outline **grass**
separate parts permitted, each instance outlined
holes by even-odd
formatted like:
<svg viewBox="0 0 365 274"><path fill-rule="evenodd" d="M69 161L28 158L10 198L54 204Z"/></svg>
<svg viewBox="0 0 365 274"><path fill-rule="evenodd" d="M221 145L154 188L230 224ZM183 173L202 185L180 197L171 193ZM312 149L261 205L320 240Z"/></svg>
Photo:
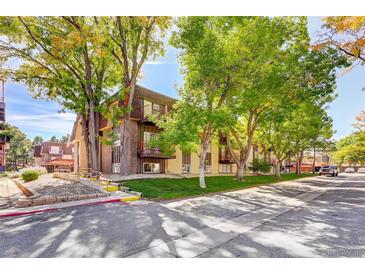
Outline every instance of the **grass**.
<svg viewBox="0 0 365 274"><path fill-rule="evenodd" d="M206 182L207 188L202 190L199 186L198 178L192 178L170 179L166 178L156 179L143 179L128 181L122 185L130 188L134 191L143 192L143 197L151 199L160 200L180 198L194 196L202 195L210 193L234 190L242 189L260 185L267 184L313 176L312 174L303 174L299 176L295 174L283 174L281 178L278 178L272 175L252 176L247 176L243 182L238 182L231 176L212 176L206 177Z"/></svg>

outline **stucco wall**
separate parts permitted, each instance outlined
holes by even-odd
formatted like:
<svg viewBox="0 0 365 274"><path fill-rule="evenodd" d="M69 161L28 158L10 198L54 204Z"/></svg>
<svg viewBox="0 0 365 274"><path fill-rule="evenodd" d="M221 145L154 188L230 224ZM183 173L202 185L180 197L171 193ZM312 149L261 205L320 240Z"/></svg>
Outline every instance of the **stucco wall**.
<svg viewBox="0 0 365 274"><path fill-rule="evenodd" d="M177 174L182 174L182 153L180 149L177 149L176 154L175 152L176 159L171 159L167 160L167 169L166 173ZM211 173L206 173L215 175L219 174L219 149L217 145L216 144L212 144L211 148L212 158ZM197 153L191 153L191 170L190 174L196 175L199 174L199 157ZM236 168L235 164L232 164L232 174L236 172Z"/></svg>

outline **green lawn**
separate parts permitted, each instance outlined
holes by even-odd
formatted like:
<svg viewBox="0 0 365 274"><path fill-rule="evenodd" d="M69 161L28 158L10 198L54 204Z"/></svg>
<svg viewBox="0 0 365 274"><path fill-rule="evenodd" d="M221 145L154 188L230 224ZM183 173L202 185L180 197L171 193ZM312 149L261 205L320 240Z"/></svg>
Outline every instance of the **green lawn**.
<svg viewBox="0 0 365 274"><path fill-rule="evenodd" d="M295 174L284 174L280 179L272 175L254 176L247 176L243 182L238 182L231 176L216 176L206 177L206 182L207 188L204 190L199 187L198 178L165 179L146 179L134 180L123 183L123 186L131 188L134 191L143 192L143 197L153 199L170 199L201 195L209 193L233 190L241 189L263 184L268 184L283 181L291 180L305 177L314 176L311 174L303 174L299 176Z"/></svg>

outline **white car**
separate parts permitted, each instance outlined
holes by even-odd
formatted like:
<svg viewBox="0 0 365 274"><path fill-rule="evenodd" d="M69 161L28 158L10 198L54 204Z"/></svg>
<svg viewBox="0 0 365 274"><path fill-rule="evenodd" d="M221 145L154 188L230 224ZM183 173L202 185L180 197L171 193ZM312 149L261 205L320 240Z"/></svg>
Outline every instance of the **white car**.
<svg viewBox="0 0 365 274"><path fill-rule="evenodd" d="M352 167L347 167L344 172L347 173L354 173L355 171L356 170Z"/></svg>
<svg viewBox="0 0 365 274"><path fill-rule="evenodd" d="M363 167L362 167L358 169L358 173L365 173L365 168Z"/></svg>

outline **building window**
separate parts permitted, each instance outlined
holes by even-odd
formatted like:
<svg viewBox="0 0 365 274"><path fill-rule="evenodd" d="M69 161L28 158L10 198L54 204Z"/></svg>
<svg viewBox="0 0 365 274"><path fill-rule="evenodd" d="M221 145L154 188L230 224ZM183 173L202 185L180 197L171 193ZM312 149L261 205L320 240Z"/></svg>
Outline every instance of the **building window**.
<svg viewBox="0 0 365 274"><path fill-rule="evenodd" d="M189 153L182 153L182 173L190 173L191 171L191 154Z"/></svg>
<svg viewBox="0 0 365 274"><path fill-rule="evenodd" d="M211 160L212 156L211 152L207 152L209 153L206 153L206 156L204 166L204 172L206 173L210 173L211 171L211 162L212 162Z"/></svg>
<svg viewBox="0 0 365 274"><path fill-rule="evenodd" d="M144 118L145 118L150 115L152 114L152 107L153 103L152 102L145 99L143 99L143 110Z"/></svg>
<svg viewBox="0 0 365 274"><path fill-rule="evenodd" d="M51 146L50 149L49 154L59 154L60 152L60 147L56 146Z"/></svg>
<svg viewBox="0 0 365 274"><path fill-rule="evenodd" d="M151 152L160 152L160 149L157 147L151 147L150 141L156 141L158 138L159 134L157 133L151 132L147 132L145 131L144 133L143 148L144 151L151 150Z"/></svg>
<svg viewBox="0 0 365 274"><path fill-rule="evenodd" d="M120 163L120 146L115 146L117 147L113 147L112 152L112 163Z"/></svg>
<svg viewBox="0 0 365 274"><path fill-rule="evenodd" d="M113 136L114 134L113 138L116 138L112 141L114 141L113 144L114 147L116 147L120 146L120 126L119 124L113 127Z"/></svg>
<svg viewBox="0 0 365 274"><path fill-rule="evenodd" d="M232 173L231 164L219 164L219 173L228 173L228 174Z"/></svg>
<svg viewBox="0 0 365 274"><path fill-rule="evenodd" d="M160 173L160 164L158 163L143 163L143 173Z"/></svg>

